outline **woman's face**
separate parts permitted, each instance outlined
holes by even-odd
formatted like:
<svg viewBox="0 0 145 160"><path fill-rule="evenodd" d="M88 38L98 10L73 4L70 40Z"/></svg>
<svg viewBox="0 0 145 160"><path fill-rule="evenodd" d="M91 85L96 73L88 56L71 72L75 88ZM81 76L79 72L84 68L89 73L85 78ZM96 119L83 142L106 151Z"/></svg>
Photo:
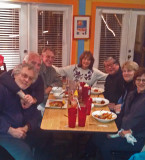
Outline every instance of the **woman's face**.
<svg viewBox="0 0 145 160"><path fill-rule="evenodd" d="M135 85L136 83L138 93L141 93L145 91L145 74L144 74L141 76L136 78Z"/></svg>
<svg viewBox="0 0 145 160"><path fill-rule="evenodd" d="M130 70L125 67L124 67L122 71L123 77L126 82L129 82L133 80L134 75L135 71L134 70Z"/></svg>
<svg viewBox="0 0 145 160"><path fill-rule="evenodd" d="M85 56L82 60L82 69L88 69L90 65L91 61L90 58L86 57Z"/></svg>

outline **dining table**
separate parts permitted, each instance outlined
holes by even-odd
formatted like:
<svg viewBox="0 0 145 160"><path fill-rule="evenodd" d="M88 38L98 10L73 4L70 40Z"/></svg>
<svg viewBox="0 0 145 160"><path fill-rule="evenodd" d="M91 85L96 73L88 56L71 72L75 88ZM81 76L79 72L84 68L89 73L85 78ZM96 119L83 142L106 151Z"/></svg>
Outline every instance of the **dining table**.
<svg viewBox="0 0 145 160"><path fill-rule="evenodd" d="M118 129L114 120L110 122L106 123L100 122L95 119L92 115L92 112L99 110L105 110L109 111L109 107L107 105L102 107L93 107L91 111L90 115L87 115L86 120L86 122L85 127L79 127L78 124L78 120L77 120L75 128L72 128L68 127L68 111L67 107L65 108L51 108L46 105L45 108L45 109L40 128L44 130L55 131L61 131L78 132L97 132L110 133L114 133L118 132ZM51 99L55 99L55 98L52 92L48 97L48 101ZM102 97L103 99L103 94L99 95L91 95L92 99L94 97ZM65 98L64 100L66 100ZM46 104L48 104L47 102Z"/></svg>

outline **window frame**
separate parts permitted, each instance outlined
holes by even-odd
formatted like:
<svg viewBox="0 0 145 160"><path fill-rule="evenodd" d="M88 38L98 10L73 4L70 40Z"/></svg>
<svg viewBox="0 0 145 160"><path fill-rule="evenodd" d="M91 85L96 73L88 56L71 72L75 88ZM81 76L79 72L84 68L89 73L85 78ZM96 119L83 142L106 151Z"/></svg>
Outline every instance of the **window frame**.
<svg viewBox="0 0 145 160"><path fill-rule="evenodd" d="M70 65L71 61L71 57L72 39L72 20L74 19L69 17L73 17L72 14L72 6L70 5L61 5L43 4L32 4L29 8L29 18L31 22L29 25L30 32L29 35L30 42L29 43L29 47L28 51L36 51L37 53L38 43L38 35L36 38L36 36L38 33L38 16L37 14L38 10L58 11L63 11L63 32L62 49L62 66L65 66Z"/></svg>

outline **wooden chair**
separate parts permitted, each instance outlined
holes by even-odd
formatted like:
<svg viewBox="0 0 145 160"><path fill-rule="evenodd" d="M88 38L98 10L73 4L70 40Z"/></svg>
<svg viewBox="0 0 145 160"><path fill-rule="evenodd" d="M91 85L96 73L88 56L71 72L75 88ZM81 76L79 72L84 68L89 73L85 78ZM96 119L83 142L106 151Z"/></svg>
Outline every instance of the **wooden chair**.
<svg viewBox="0 0 145 160"><path fill-rule="evenodd" d="M4 62L0 67L0 74L1 74L6 71L7 71L6 66L6 64Z"/></svg>

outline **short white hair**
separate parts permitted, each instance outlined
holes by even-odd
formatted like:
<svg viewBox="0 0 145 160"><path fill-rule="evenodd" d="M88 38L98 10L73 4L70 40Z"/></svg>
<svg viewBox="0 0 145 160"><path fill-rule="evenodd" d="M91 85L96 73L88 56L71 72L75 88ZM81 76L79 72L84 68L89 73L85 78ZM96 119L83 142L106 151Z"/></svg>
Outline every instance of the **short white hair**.
<svg viewBox="0 0 145 160"><path fill-rule="evenodd" d="M23 61L27 62L26 63L31 59L33 59L33 57L37 57L40 58L41 62L42 62L41 58L39 54L34 52L32 52L28 53L24 58Z"/></svg>
<svg viewBox="0 0 145 160"><path fill-rule="evenodd" d="M16 75L20 74L23 68L27 67L29 69L27 70L32 70L34 73L33 84L35 82L38 77L38 74L35 69L33 65L26 63L22 63L24 64L20 64L16 66L15 67L12 72L12 75Z"/></svg>

